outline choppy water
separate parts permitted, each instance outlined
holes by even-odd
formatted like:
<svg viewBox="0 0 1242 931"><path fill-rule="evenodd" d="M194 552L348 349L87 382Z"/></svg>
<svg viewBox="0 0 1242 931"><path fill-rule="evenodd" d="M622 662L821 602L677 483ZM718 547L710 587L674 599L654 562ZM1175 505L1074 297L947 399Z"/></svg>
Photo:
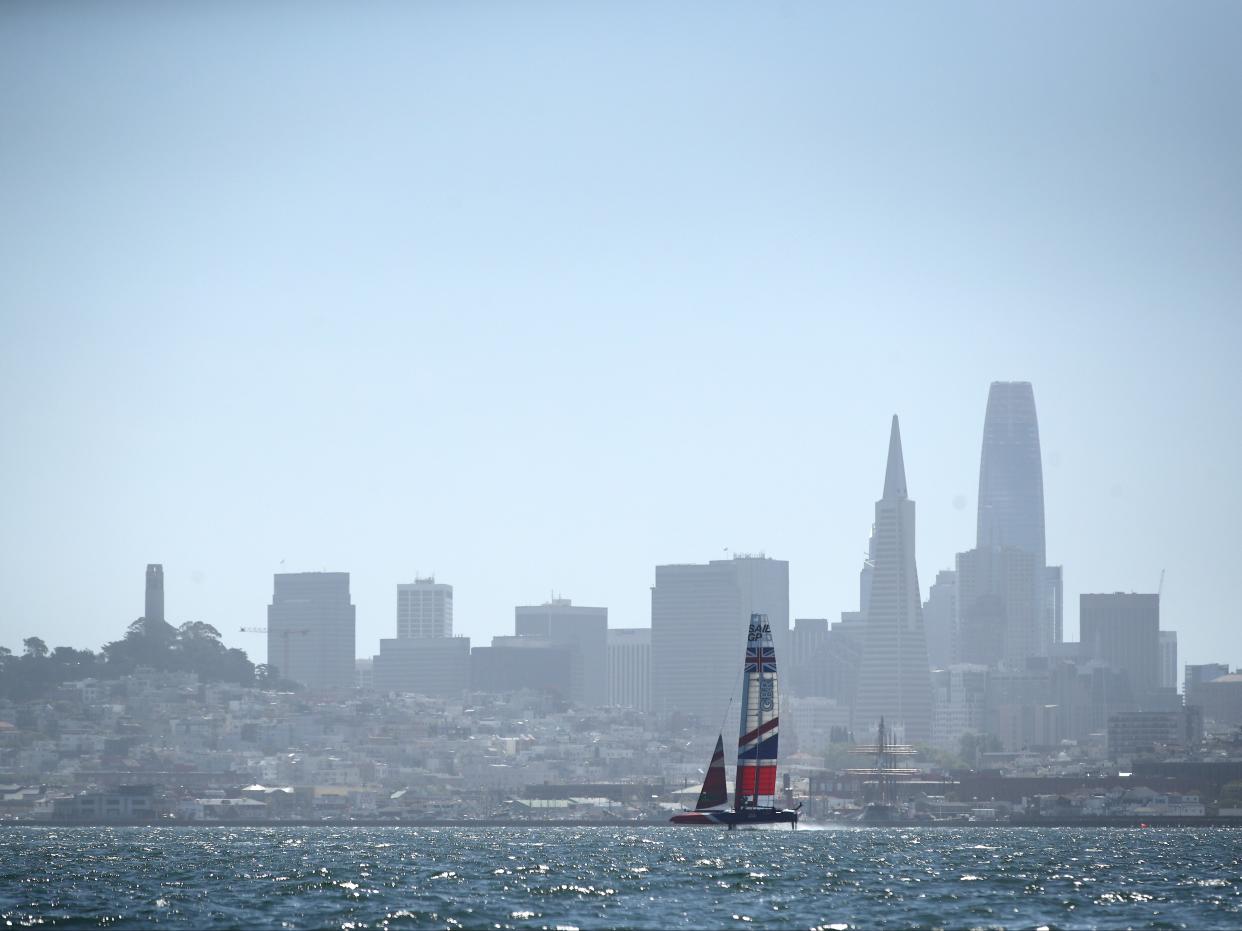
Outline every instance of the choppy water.
<svg viewBox="0 0 1242 931"><path fill-rule="evenodd" d="M896 927L1009 928L1242 927L1242 832L1221 830L1023 829L861 829L737 832L697 828L523 828L519 829L311 828L89 828L41 829L0 827L0 923L124 927L265 928L892 928Z"/></svg>

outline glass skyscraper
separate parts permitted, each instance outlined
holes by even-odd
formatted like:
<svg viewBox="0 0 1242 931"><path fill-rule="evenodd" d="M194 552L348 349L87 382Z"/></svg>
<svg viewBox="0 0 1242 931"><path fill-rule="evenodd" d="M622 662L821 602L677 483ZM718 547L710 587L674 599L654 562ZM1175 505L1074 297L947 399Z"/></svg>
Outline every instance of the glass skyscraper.
<svg viewBox="0 0 1242 931"><path fill-rule="evenodd" d="M1046 566L1043 481L1039 430L1032 386L1029 382L993 382L990 387L986 410L980 464L976 549L958 555L959 593L958 633L964 660L990 665L1003 660L1020 665L1029 656L1047 656L1062 636L1062 574L1060 568Z"/></svg>
<svg viewBox="0 0 1242 931"><path fill-rule="evenodd" d="M990 388L985 418L980 468L976 548L1014 547L1036 556L1040 567L1046 565L1043 487L1039 432L1032 386L1029 382L993 382Z"/></svg>

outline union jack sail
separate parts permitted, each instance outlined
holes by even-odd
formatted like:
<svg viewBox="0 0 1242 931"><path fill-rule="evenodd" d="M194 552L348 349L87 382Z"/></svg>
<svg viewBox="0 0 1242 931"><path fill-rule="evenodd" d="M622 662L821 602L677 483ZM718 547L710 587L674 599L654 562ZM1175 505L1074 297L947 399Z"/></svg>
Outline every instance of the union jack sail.
<svg viewBox="0 0 1242 931"><path fill-rule="evenodd" d="M745 658L742 692L740 732L735 785L735 809L774 803L778 754L779 694L775 654L770 626L766 614L751 614Z"/></svg>

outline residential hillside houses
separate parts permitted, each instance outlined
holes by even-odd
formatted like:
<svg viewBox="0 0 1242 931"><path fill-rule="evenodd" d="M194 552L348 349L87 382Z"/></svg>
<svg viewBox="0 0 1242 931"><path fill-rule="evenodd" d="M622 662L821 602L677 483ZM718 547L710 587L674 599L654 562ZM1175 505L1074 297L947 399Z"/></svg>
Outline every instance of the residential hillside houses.
<svg viewBox="0 0 1242 931"><path fill-rule="evenodd" d="M68 682L36 701L0 701L0 821L258 823L286 821L408 821L594 819L659 820L695 801L719 723L631 708L574 708L552 692L469 692L456 699L358 689L343 697L201 682L192 674L141 670L116 679ZM1242 738L1236 730L1205 733L1193 708L1184 713L1151 712L1119 714L1098 738L1013 751L982 739L963 746L959 755L925 747L911 760L915 775L896 792L912 815L938 818L1081 817L1242 817ZM779 792L784 802L805 804L805 818L843 817L865 804L875 785L849 771L858 764L844 710L831 699L794 697L788 703Z"/></svg>

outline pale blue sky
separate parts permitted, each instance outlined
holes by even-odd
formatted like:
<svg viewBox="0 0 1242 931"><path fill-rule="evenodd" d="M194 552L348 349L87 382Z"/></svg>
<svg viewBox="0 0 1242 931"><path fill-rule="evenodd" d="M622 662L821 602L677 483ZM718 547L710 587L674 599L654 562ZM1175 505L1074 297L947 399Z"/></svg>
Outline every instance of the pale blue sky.
<svg viewBox="0 0 1242 931"><path fill-rule="evenodd" d="M513 607L558 594L609 608L612 626L646 626L655 565L758 550L790 561L792 613L832 617L857 605L857 572L882 481L890 414L901 415L923 590L973 540L980 436L991 380L1033 381L1043 437L1049 561L1064 563L1072 634L1080 591L1153 590L1166 567L1164 625L1180 631L1183 661L1242 661L1242 620L1237 609L1242 292L1242 4L943 4L118 4L9 2L0 6L0 481L0 644L38 633L51 642L97 647L141 613L144 564L164 563L170 620L208 620L262 660L262 639L235 631L264 621L274 570L351 571L361 656L394 632L395 584L429 572L454 585L458 630L481 641L512 629Z"/></svg>

